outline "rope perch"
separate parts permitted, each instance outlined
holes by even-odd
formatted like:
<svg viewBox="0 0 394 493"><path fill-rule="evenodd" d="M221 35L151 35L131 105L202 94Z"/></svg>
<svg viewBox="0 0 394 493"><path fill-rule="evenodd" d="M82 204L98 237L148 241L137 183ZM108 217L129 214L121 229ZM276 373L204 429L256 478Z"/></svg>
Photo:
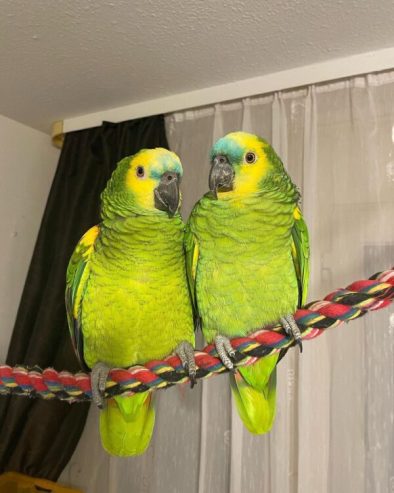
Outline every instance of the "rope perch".
<svg viewBox="0 0 394 493"><path fill-rule="evenodd" d="M392 302L394 295L394 268L374 275L368 279L354 282L345 289L339 289L329 294L322 300L312 302L297 311L294 316L302 334L302 340L314 339L328 329L362 316L368 312L384 308ZM80 372L74 375L66 371L58 372L52 368L42 369L35 367L17 366L13 368L4 364L0 368L0 395L15 395L65 400L70 403L91 400L90 374ZM142 366L134 366L128 369L112 369L108 377L106 388L106 397L123 394L130 395L134 393L164 388L189 381L178 356L171 356L161 361L151 361ZM295 341L286 334L280 325L262 328L248 337L233 338L231 342L236 352L236 366L252 364L258 359L294 345ZM229 371L222 364L213 345L208 345L201 351L195 351L198 380Z"/></svg>

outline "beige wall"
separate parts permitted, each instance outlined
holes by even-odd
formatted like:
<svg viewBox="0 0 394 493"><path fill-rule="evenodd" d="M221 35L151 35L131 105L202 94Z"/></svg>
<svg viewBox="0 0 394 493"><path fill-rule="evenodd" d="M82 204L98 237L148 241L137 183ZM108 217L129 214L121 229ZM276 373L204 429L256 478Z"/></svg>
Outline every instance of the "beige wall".
<svg viewBox="0 0 394 493"><path fill-rule="evenodd" d="M48 135L0 115L0 275L0 365L5 359L9 342L21 294L46 201L54 173L56 169L59 151L52 146Z"/></svg>

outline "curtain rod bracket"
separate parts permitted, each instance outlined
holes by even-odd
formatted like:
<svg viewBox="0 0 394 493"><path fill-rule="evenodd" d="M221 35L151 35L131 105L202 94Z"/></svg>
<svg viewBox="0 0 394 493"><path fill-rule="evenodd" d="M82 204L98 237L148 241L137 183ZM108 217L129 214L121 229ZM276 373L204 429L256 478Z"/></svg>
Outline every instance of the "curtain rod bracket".
<svg viewBox="0 0 394 493"><path fill-rule="evenodd" d="M64 141L64 124L63 120L59 120L61 121L56 121L52 123L51 130L51 139L53 146L59 149L62 149Z"/></svg>

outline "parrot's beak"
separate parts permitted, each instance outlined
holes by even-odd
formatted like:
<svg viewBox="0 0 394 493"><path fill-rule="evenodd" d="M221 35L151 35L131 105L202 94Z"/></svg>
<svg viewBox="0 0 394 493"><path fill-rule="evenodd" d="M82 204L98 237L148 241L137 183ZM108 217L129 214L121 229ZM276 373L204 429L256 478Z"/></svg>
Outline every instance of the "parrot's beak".
<svg viewBox="0 0 394 493"><path fill-rule="evenodd" d="M217 198L217 192L224 192L233 190L234 171L232 167L229 163L227 157L222 155L219 155L214 158L211 169L209 177L209 187L215 198Z"/></svg>
<svg viewBox="0 0 394 493"><path fill-rule="evenodd" d="M178 209L180 196L179 187L180 178L178 174L174 172L165 172L162 176L158 187L154 189L155 205L156 208L162 211L168 212L169 217L175 216L174 215Z"/></svg>

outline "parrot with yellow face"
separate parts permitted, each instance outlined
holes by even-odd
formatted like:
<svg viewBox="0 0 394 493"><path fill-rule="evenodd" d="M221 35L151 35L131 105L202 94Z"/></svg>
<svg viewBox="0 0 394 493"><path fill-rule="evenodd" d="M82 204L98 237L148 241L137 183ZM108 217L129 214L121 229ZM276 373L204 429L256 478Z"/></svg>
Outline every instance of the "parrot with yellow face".
<svg viewBox="0 0 394 493"><path fill-rule="evenodd" d="M69 262L66 284L66 304L69 326L75 349L84 367L93 371L91 376L93 400L100 408L100 433L103 446L109 453L120 456L142 454L150 443L155 419L152 394L147 391L131 396L117 396L104 402L105 382L111 367L127 367L163 358L174 352L179 356L191 379L195 378L196 368L194 358L194 325L186 274L183 246L184 226L178 210L180 199L179 185L183 170L177 155L163 148L143 150L120 161L101 196L101 223L87 231L78 244Z"/></svg>
<svg viewBox="0 0 394 493"><path fill-rule="evenodd" d="M256 434L268 432L273 425L276 403L276 367L279 356L275 354L261 359L251 366L234 367L234 352L230 338L246 336L262 327L279 322L302 350L301 335L292 315L297 307L305 303L309 276L309 244L307 228L298 205L300 194L285 170L282 162L269 143L257 136L243 132L233 132L215 142L211 152L210 192L203 196L195 206L188 222L185 239L187 269L194 305L197 309L205 338L209 343L213 342L223 363L232 373L230 377L231 388L240 417L249 431Z"/></svg>

